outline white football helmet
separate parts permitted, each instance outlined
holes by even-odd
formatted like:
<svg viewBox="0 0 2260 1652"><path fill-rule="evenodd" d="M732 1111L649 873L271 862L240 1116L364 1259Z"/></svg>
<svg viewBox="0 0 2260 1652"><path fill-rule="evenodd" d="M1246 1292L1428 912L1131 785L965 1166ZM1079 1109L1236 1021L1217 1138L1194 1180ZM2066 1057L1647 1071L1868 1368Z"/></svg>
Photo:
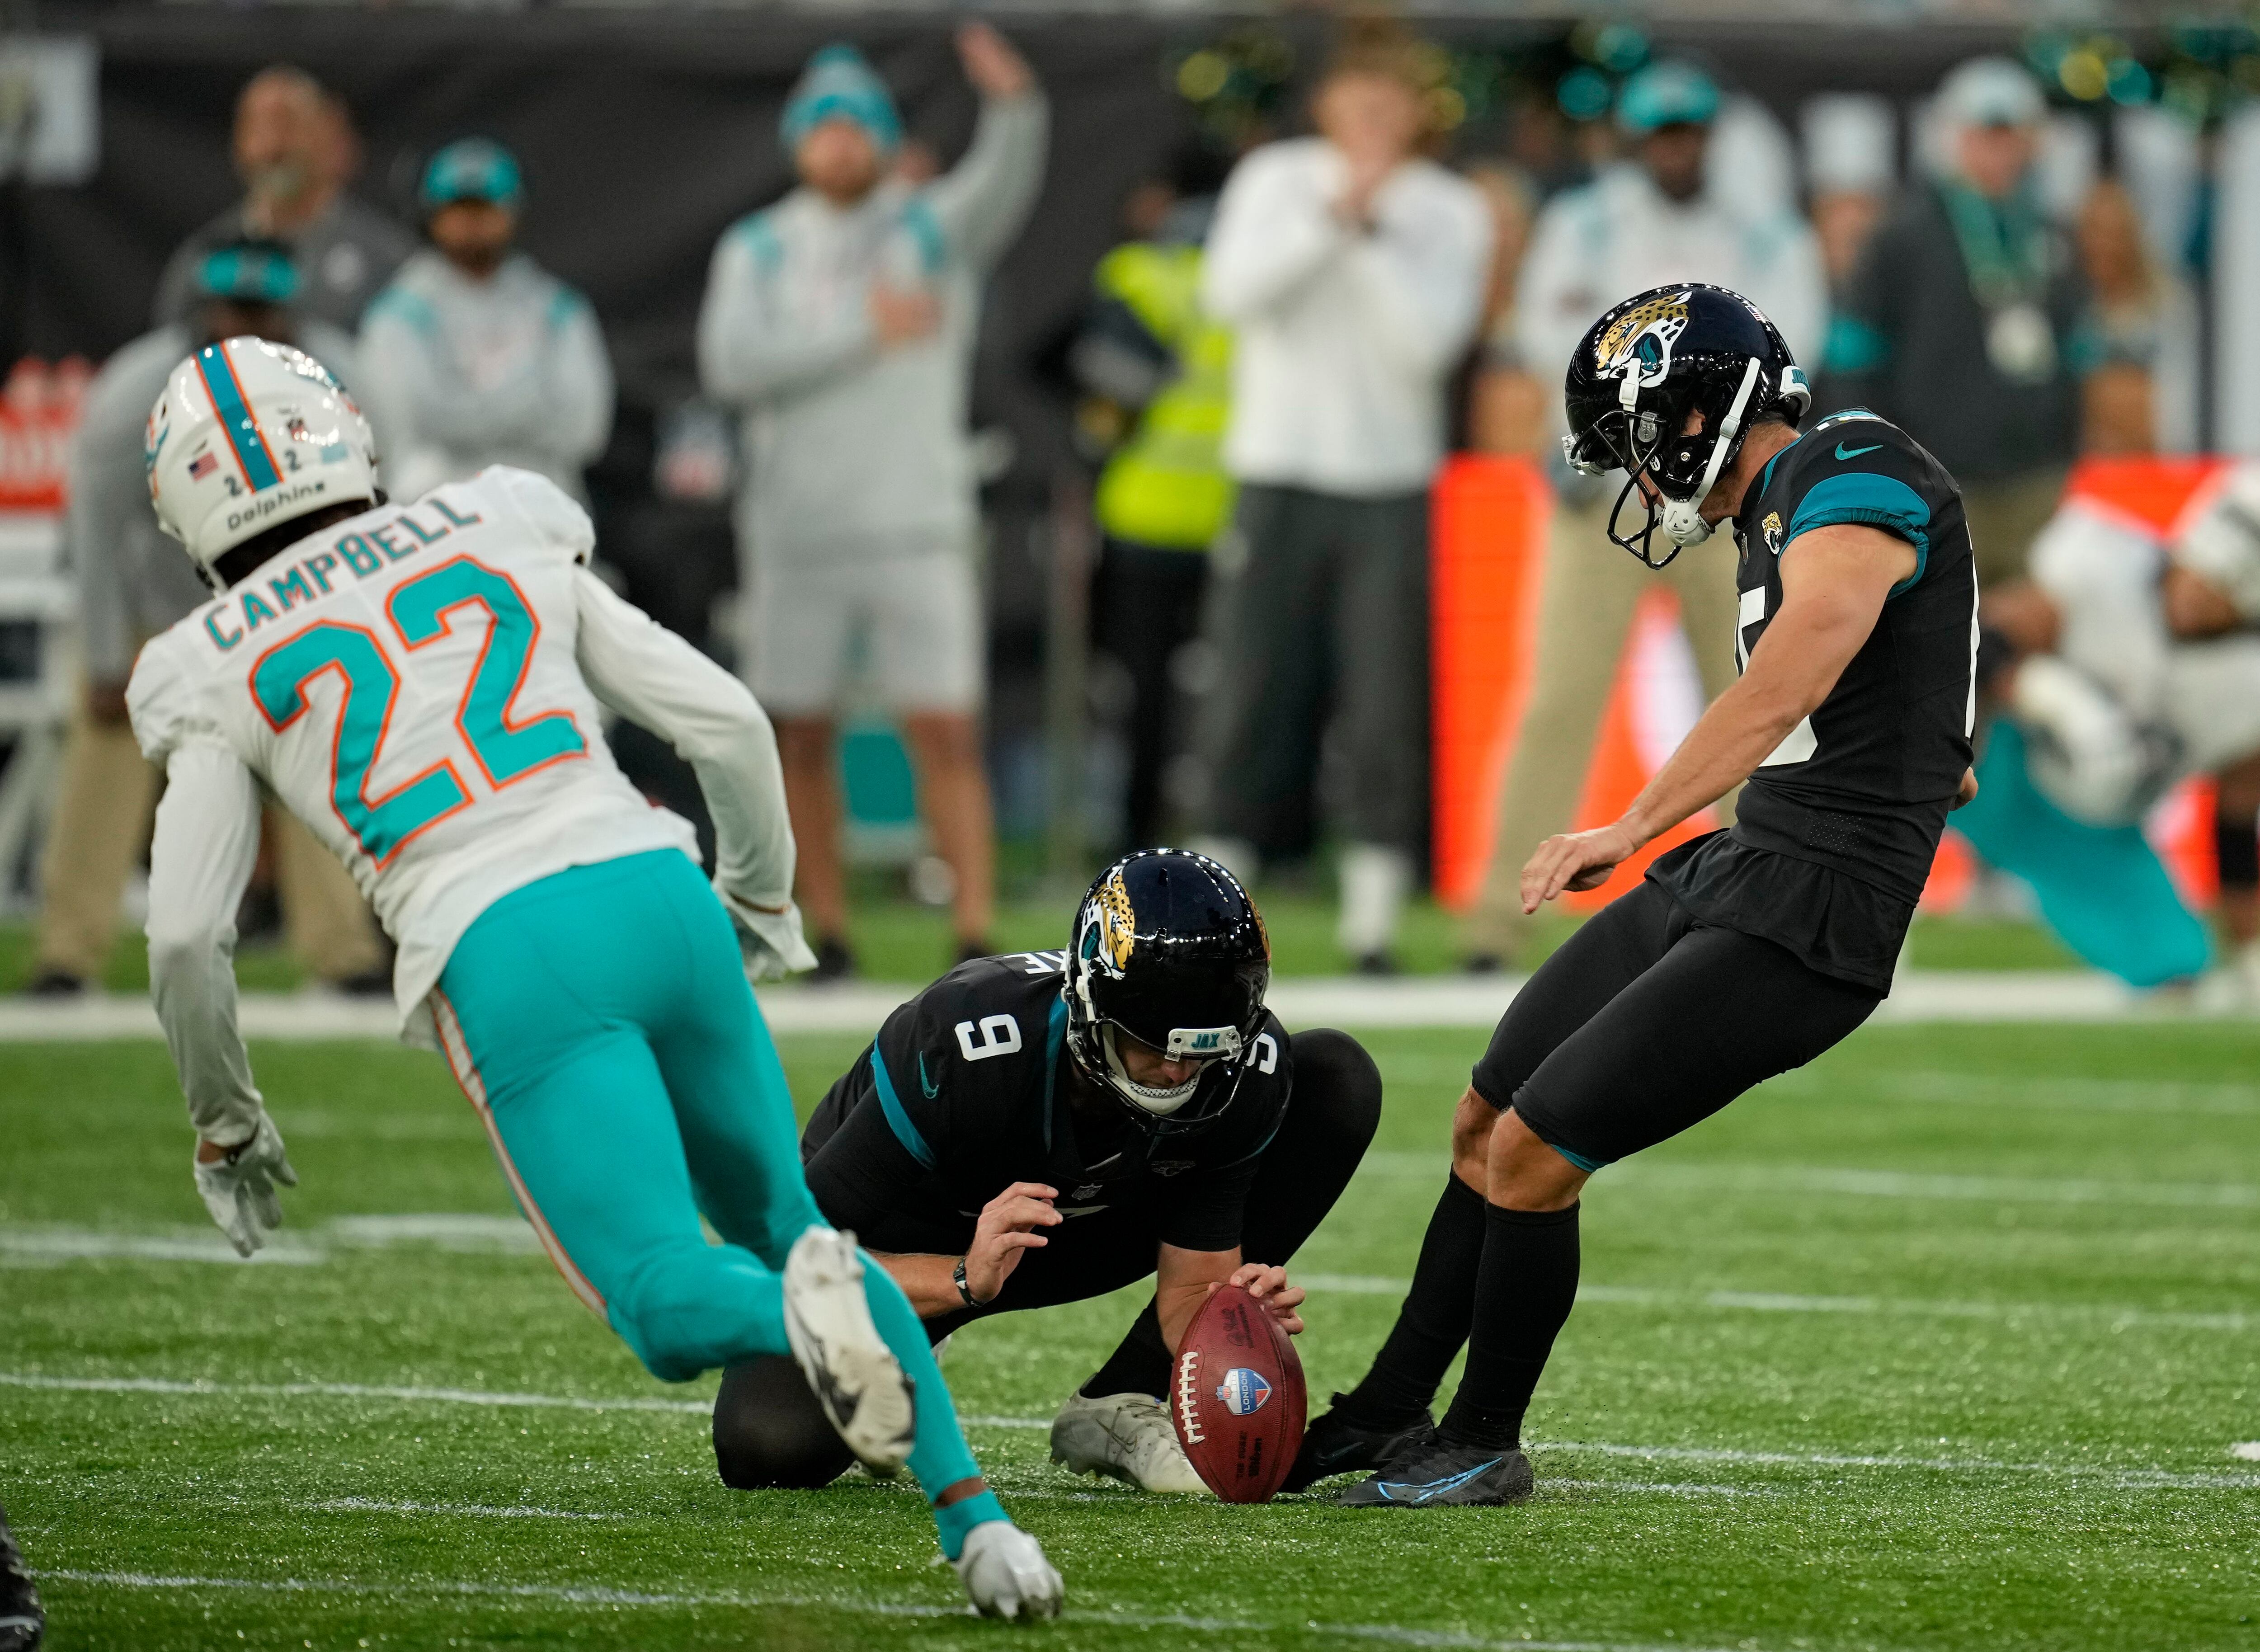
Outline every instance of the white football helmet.
<svg viewBox="0 0 2260 1652"><path fill-rule="evenodd" d="M227 551L271 527L333 504L378 501L375 448L369 426L351 397L318 361L290 346L245 335L204 347L176 367L149 417L145 433L145 467L159 525L182 545L208 586L225 587L214 566Z"/></svg>
<svg viewBox="0 0 2260 1652"><path fill-rule="evenodd" d="M2212 503L2187 526L2171 551L2176 560L2220 589L2246 622L2260 619L2260 463L2244 462L2235 467Z"/></svg>

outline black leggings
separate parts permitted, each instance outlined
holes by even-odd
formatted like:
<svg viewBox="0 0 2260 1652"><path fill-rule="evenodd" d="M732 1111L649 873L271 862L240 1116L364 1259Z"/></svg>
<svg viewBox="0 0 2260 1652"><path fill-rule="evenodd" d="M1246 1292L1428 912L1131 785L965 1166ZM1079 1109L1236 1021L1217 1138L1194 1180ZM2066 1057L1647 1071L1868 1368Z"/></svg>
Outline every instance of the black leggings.
<svg viewBox="0 0 2260 1652"><path fill-rule="evenodd" d="M1289 1261L1342 1195L1377 1126L1382 1100L1381 1077L1370 1055L1348 1034L1324 1029L1296 1033L1291 1040L1294 1088L1281 1126L1265 1150L1245 1205L1241 1249L1246 1260L1277 1264ZM715 1402L712 1432L719 1472L725 1484L740 1489L822 1486L845 1470L853 1461L790 1357L773 1356L728 1369ZM977 1318L1098 1297L1154 1274L1160 1241L1150 1210L1081 1217L1052 1231L1048 1247L1025 1253L996 1300L925 1320L925 1328L934 1341ZM875 1251L923 1249L924 1244L891 1243L883 1224L858 1237Z"/></svg>
<svg viewBox="0 0 2260 1652"><path fill-rule="evenodd" d="M1533 1132L1583 1169L1598 1169L1683 1132L1770 1076L1803 1065L1858 1028L1881 1000L1876 991L1820 974L1773 942L1726 928L1699 925L1661 886L1645 881L1594 916L1543 964L1513 1001L1472 1075L1473 1090L1495 1108L1512 1106Z"/></svg>

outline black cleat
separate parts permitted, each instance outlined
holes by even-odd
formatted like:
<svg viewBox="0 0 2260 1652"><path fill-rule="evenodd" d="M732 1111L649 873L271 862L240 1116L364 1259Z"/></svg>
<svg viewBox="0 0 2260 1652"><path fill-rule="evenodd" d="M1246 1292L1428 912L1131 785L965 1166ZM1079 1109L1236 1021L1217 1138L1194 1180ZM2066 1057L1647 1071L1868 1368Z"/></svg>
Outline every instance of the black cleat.
<svg viewBox="0 0 2260 1652"><path fill-rule="evenodd" d="M45 1620L40 1600L20 1551L7 1527L4 1513L0 1513L0 1652L33 1652L41 1643Z"/></svg>
<svg viewBox="0 0 2260 1652"><path fill-rule="evenodd" d="M41 969L24 989L25 996L46 998L73 998L85 996L89 987L85 978L63 969L50 966Z"/></svg>
<svg viewBox="0 0 2260 1652"><path fill-rule="evenodd" d="M1522 1451L1452 1446L1439 1441L1426 1451L1416 1452L1339 1494L1334 1501L1344 1506L1434 1507L1448 1506L1497 1506L1526 1500L1534 1493L1533 1470Z"/></svg>
<svg viewBox="0 0 2260 1652"><path fill-rule="evenodd" d="M1333 1396L1332 1408L1307 1429L1294 1462L1280 1488L1283 1492L1300 1491L1318 1481L1347 1473L1368 1473L1380 1470L1411 1453L1425 1451L1435 1445L1435 1426L1425 1411L1414 1423L1381 1429L1361 1426L1342 1410L1344 1396L1338 1392Z"/></svg>

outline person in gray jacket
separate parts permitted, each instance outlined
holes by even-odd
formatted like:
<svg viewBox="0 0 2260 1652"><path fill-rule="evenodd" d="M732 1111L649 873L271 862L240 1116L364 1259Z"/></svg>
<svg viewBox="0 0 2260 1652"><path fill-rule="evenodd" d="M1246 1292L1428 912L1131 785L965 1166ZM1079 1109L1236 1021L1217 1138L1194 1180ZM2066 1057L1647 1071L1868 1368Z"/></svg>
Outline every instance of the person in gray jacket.
<svg viewBox="0 0 2260 1652"><path fill-rule="evenodd" d="M878 695L900 717L937 850L955 873L954 924L963 956L983 955L993 901L993 837L977 721L983 694L981 604L973 557L978 502L965 415L982 282L1023 224L1042 182L1048 108L1026 64L991 27L976 22L958 32L957 52L983 104L970 150L955 169L920 185L890 174L902 126L885 84L852 46L818 52L789 99L781 133L803 182L780 202L733 225L716 248L698 329L698 361L707 393L744 416L745 478L736 515L743 585L754 597L747 652L750 683L776 723L799 856L797 897L816 938L819 978L849 972L833 754L834 721L852 645L860 633Z"/></svg>
<svg viewBox="0 0 2260 1652"><path fill-rule="evenodd" d="M161 275L153 309L153 325L188 322L203 302L199 272L208 253L247 236L275 238L290 247L302 277L295 307L302 316L350 331L358 325L363 309L414 248L414 238L392 218L346 190L357 160L357 143L345 106L303 69L278 64L261 71L244 88L236 107L232 146L235 168L246 188L245 199L201 226L173 254Z"/></svg>
<svg viewBox="0 0 2260 1652"><path fill-rule="evenodd" d="M505 463L539 473L584 501L583 468L601 454L609 438L614 410L614 382L601 330L588 300L513 247L524 199L520 168L509 150L483 139L466 139L440 149L426 169L420 192L431 247L414 254L370 307L361 333L361 399L386 429L385 481L396 497L412 500L442 483L466 479L491 464Z"/></svg>
<svg viewBox="0 0 2260 1652"><path fill-rule="evenodd" d="M150 511L143 441L150 410L181 361L205 344L246 333L296 344L315 356L350 389L360 381L351 340L336 328L292 312L300 277L286 246L247 239L209 249L194 273L200 298L191 321L161 326L119 348L90 384L72 449L66 544L78 587L85 690L67 732L60 793L40 867L41 904L32 993L48 997L77 993L99 976L118 926L122 889L149 831L161 775L141 754L126 719L125 689L139 645L208 600L210 594ZM390 992L386 952L349 874L304 827L281 812L273 820L277 876L291 948L320 977L352 990Z"/></svg>

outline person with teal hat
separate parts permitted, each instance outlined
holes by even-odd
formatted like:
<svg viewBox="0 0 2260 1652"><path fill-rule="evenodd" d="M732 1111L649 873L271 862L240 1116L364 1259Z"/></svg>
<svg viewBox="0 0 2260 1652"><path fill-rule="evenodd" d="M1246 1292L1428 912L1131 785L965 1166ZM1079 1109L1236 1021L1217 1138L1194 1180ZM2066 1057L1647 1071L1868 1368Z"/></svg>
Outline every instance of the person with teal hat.
<svg viewBox="0 0 2260 1652"><path fill-rule="evenodd" d="M697 333L700 377L707 395L741 416L745 460L735 514L743 590L752 594L741 657L756 695L775 718L800 848L798 897L810 920L821 979L850 973L845 886L837 835L835 728L852 657L866 662L863 687L899 721L937 852L955 873L954 926L963 956L985 955L993 903L993 834L979 723L984 683L983 610L973 548L979 531L976 468L965 413L983 286L1033 209L1047 156L1048 104L1028 65L994 28L969 22L956 34L957 54L981 104L970 147L940 176L915 180L894 162L905 146L903 124L883 78L854 46L833 44L814 54L785 101L778 132L799 187L729 227L716 247Z"/></svg>
<svg viewBox="0 0 2260 1652"><path fill-rule="evenodd" d="M152 517L143 452L147 412L180 360L204 346L246 334L297 346L315 357L351 392L362 394L365 381L350 334L303 311L308 282L291 246L281 240L237 234L202 246L184 273L190 305L183 319L161 325L119 347L90 383L72 447L70 502L63 529L78 587L84 691L67 732L55 812L40 865L40 908L31 992L42 997L75 997L99 978L117 932L122 892L147 840L161 776L139 750L126 720L125 689L139 646L208 600L211 594ZM311 835L284 814L274 818L278 896L291 948L320 978L350 990L389 991L384 947L351 876Z"/></svg>
<svg viewBox="0 0 2260 1652"><path fill-rule="evenodd" d="M468 137L444 146L427 162L418 193L428 247L412 256L371 306L361 332L368 398L390 430L387 483L397 496L411 499L444 482L465 479L491 464L506 463L538 472L576 497L584 497L582 472L609 440L614 403L613 376L598 322L587 299L514 247L526 195L520 164L508 147L484 137Z"/></svg>

